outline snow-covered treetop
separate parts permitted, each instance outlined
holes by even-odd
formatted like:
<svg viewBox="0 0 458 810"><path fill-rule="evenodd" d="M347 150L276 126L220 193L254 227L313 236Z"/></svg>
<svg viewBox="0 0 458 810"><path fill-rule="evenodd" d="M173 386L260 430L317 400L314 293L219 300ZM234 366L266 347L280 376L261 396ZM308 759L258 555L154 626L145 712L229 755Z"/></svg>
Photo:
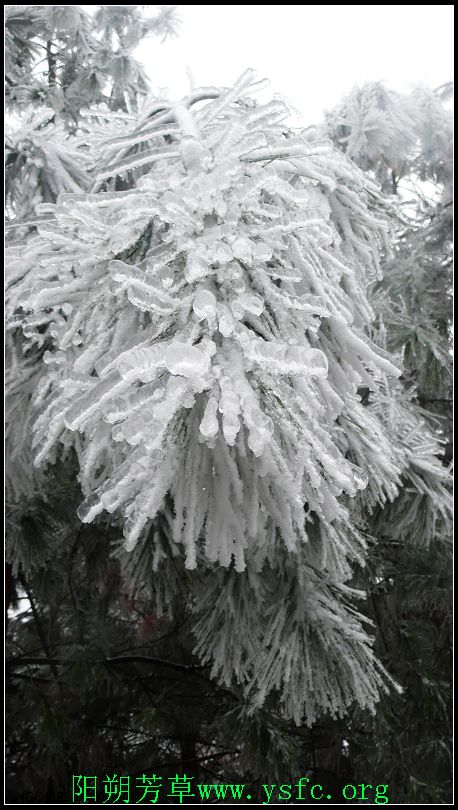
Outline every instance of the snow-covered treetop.
<svg viewBox="0 0 458 810"><path fill-rule="evenodd" d="M385 191L395 190L399 180L407 175L414 173L422 180L448 184L452 173L452 116L444 101L444 96L451 91L451 84L435 91L420 85L406 95L389 89L379 82L368 82L360 87L356 87L333 109L328 112L326 118L326 131L336 144L364 170L373 170Z"/></svg>
<svg viewBox="0 0 458 810"><path fill-rule="evenodd" d="M179 25L175 6L156 7L156 15L144 14L145 6L130 5L96 6L92 15L82 7L75 5L6 5L5 10L5 61L6 101L10 108L22 108L32 105L53 107L57 117L73 127L78 123L80 112L90 104L106 101L112 109L125 109L135 107L138 96L147 92L148 80L141 66L133 57L133 52L143 37L153 34L162 38L175 34Z"/></svg>

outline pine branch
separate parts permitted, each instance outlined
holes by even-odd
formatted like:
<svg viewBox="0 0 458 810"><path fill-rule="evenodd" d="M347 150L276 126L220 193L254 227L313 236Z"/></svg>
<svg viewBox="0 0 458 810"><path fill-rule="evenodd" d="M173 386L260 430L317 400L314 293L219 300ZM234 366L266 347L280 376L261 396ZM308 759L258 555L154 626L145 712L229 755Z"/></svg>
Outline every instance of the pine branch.
<svg viewBox="0 0 458 810"><path fill-rule="evenodd" d="M138 656L123 656L109 657L101 659L87 659L88 664L109 665L114 665L130 663L143 663L150 666L162 666L171 668L181 672L196 673L206 670L209 667L197 664L193 665L180 664L176 662L164 660L156 657L136 655ZM78 662L76 660L47 656L46 658L32 657L25 656L18 659L13 658L7 659L7 666L14 669L19 666L50 666L57 675L56 666L70 666Z"/></svg>

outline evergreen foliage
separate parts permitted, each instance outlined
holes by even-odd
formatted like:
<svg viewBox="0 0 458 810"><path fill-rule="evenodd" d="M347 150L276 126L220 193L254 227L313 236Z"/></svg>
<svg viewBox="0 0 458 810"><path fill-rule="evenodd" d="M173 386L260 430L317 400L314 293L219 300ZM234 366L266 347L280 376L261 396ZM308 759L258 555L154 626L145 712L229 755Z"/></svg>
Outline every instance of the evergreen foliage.
<svg viewBox="0 0 458 810"><path fill-rule="evenodd" d="M403 351L403 374L401 380L391 385L385 405L386 421L413 453L396 498L375 509L367 526L375 541L369 555L369 564L356 581L369 594L368 606L377 628L376 650L388 669L405 689L401 699L394 695L383 697L373 721L358 712L351 720L350 751L355 767L395 786L400 803L448 803L451 797L452 729L452 684L451 677L452 541L450 475L452 452L452 153L452 122L448 103L452 86L445 85L434 92L420 86L407 96L398 95L375 83L354 90L327 118L327 132L352 158L378 179L382 186L407 204L408 221L398 227L394 256L383 261L383 278L374 285L371 299L378 316L379 339L391 351ZM433 443L439 440L442 446L433 468L424 458L426 427Z"/></svg>

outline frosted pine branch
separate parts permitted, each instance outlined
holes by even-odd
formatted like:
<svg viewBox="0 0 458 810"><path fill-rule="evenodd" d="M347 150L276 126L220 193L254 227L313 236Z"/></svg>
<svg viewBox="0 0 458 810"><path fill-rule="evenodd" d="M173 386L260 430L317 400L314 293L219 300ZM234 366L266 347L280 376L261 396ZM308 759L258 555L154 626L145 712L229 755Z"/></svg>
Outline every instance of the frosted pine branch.
<svg viewBox="0 0 458 810"><path fill-rule="evenodd" d="M385 424L374 414L365 421L373 443L370 454L349 457L338 418L362 424L364 410L357 393L361 385L377 392L387 375L399 376L399 364L371 340L367 328L374 316L366 294L369 283L379 276L379 253L387 247L390 228L387 204L365 175L327 141L312 142L284 125L288 110L277 102L259 107L247 98L251 75L194 111L189 104L169 106L156 122L159 133L166 122L171 143L165 150L160 134L152 168L131 191L61 195L56 205L41 212L52 215L18 255L11 248L11 304L27 312L21 324L30 346L45 347L42 378L35 392L35 464L53 463L63 447L76 449L85 500L78 515L86 523L107 512L122 525L127 550L158 542L156 566L171 553L183 558L187 569L207 571L208 578L196 606L208 599L217 565L246 574L255 594L262 571L279 582L296 566L293 600L297 614L291 625L286 589L277 611L258 610L248 596L246 620L241 601L232 619L253 624L233 654L228 654L229 613L222 624L197 624L198 649L203 660L214 659L214 673L226 681L235 674L258 706L271 689L281 690L287 714L311 722L320 710L341 713L356 696L361 705L373 706L383 679L357 615L349 621L348 595L341 590L355 560L364 563L364 541L350 522L350 502L374 479L382 482L383 493L395 498L402 466ZM166 512L170 531L167 551L156 531L156 521ZM252 668L256 656L265 656L265 674ZM323 671L322 688L317 692L313 672ZM278 642L288 658L272 660ZM333 654L326 652L332 636Z"/></svg>

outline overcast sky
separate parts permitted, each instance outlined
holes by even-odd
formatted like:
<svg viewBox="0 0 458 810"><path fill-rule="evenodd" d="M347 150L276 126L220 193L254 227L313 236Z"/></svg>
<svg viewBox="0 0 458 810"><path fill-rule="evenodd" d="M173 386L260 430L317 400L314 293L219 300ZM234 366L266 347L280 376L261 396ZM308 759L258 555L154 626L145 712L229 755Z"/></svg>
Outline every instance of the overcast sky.
<svg viewBox="0 0 458 810"><path fill-rule="evenodd" d="M435 87L452 78L453 41L453 5L351 5L303 6L283 5L262 6L246 5L177 5L181 21L180 36L162 44L155 38L144 41L136 52L137 58L144 64L155 91L167 88L172 99L180 97L190 90L189 70L195 85L230 85L249 66L271 81L271 94L283 95L298 110L305 124L319 122L325 109L331 107L355 84L370 80L383 80L393 89L406 90L420 81Z"/></svg>

